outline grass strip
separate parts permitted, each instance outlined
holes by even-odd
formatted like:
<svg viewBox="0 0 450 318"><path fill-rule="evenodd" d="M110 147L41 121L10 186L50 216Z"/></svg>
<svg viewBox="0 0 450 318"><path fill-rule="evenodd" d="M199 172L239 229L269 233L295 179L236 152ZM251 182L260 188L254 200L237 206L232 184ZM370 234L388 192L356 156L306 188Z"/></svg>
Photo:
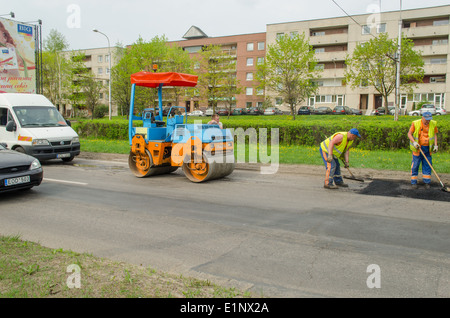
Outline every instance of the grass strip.
<svg viewBox="0 0 450 318"><path fill-rule="evenodd" d="M405 149L392 151L378 150L366 150L355 148L350 150L350 166L356 168L366 168L378 170L410 171L412 156L411 151ZM279 163L284 164L295 164L322 165L323 163L319 153L319 147L304 146L296 145L279 145ZM119 140L113 140L90 138L81 138L81 151L90 152L128 154L130 150L129 141ZM450 152L439 152L433 155L433 164L437 173L450 173ZM260 161L259 154L259 148L253 148L246 145L245 150L245 159L248 163L252 155L256 153L258 162ZM270 144L266 152L269 157L271 155Z"/></svg>
<svg viewBox="0 0 450 318"><path fill-rule="evenodd" d="M0 298L7 298L150 298L231 298L252 297L250 293L238 291L234 288L227 288L214 284L208 280L201 280L179 275L168 274L151 268L107 260L86 254L82 254L60 249L52 249L44 247L36 243L21 240L19 236L0 236ZM79 270L78 274L75 269Z"/></svg>

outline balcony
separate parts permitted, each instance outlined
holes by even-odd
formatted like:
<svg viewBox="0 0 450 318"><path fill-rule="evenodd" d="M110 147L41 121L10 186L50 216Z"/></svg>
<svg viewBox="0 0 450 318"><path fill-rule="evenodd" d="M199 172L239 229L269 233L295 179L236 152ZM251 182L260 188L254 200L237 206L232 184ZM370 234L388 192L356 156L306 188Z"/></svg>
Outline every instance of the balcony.
<svg viewBox="0 0 450 318"><path fill-rule="evenodd" d="M348 34L346 33L343 33L339 34L326 35L316 36L311 36L309 39L309 44L314 46L321 45L325 45L343 43L347 43L348 41Z"/></svg>
<svg viewBox="0 0 450 318"><path fill-rule="evenodd" d="M448 45L425 45L421 46L414 46L414 49L417 51L421 51L423 56L436 55L447 55L448 53Z"/></svg>
<svg viewBox="0 0 450 318"><path fill-rule="evenodd" d="M447 64L425 64L424 67L424 71L426 75L438 75L447 73Z"/></svg>
<svg viewBox="0 0 450 318"><path fill-rule="evenodd" d="M448 32L449 28L447 24L442 26L431 26L417 27L403 28L402 31L405 36L409 38L413 38L428 37L431 35L436 36L443 36L447 35L448 37Z"/></svg>
<svg viewBox="0 0 450 318"><path fill-rule="evenodd" d="M334 60L340 61L344 61L346 59L348 52L349 51L333 51L335 52L330 52L316 53L315 56L319 63L320 62L331 62Z"/></svg>

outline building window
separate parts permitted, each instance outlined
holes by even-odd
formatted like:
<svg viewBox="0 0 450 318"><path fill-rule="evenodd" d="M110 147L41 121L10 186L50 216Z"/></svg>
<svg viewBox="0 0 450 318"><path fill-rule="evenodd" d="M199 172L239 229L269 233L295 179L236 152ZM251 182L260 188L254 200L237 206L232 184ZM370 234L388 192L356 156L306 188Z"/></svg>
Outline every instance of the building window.
<svg viewBox="0 0 450 318"><path fill-rule="evenodd" d="M436 39L438 40L433 40L432 43L432 45L447 45L448 43L448 39Z"/></svg>
<svg viewBox="0 0 450 318"><path fill-rule="evenodd" d="M249 66L253 66L253 58L247 58L247 64L245 65Z"/></svg>
<svg viewBox="0 0 450 318"><path fill-rule="evenodd" d="M430 83L444 83L446 82L445 77L446 76L436 76L434 77L430 77Z"/></svg>
<svg viewBox="0 0 450 318"><path fill-rule="evenodd" d="M103 56L101 55L98 56L98 61L99 63L103 62Z"/></svg>
<svg viewBox="0 0 450 318"><path fill-rule="evenodd" d="M189 53L196 53L201 51L202 50L202 46L193 46L189 47L185 47L184 50Z"/></svg>
<svg viewBox="0 0 450 318"><path fill-rule="evenodd" d="M275 100L275 105L280 106L278 105L282 105L282 98L280 97L276 97Z"/></svg>
<svg viewBox="0 0 450 318"><path fill-rule="evenodd" d="M99 99L103 99L103 93L99 93Z"/></svg>
<svg viewBox="0 0 450 318"><path fill-rule="evenodd" d="M326 65L323 64L316 64L315 66L315 70L324 70L324 66Z"/></svg>
<svg viewBox="0 0 450 318"><path fill-rule="evenodd" d="M253 79L253 73L249 72L251 73L246 73L246 80L248 81L252 81Z"/></svg>
<svg viewBox="0 0 450 318"><path fill-rule="evenodd" d="M258 42L257 47L258 45L258 50L264 50L265 48L265 42Z"/></svg>
<svg viewBox="0 0 450 318"><path fill-rule="evenodd" d="M325 52L325 48L316 48L315 51L315 53L324 53Z"/></svg>
<svg viewBox="0 0 450 318"><path fill-rule="evenodd" d="M247 51L253 51L254 49L254 43L247 43Z"/></svg>
<svg viewBox="0 0 450 318"><path fill-rule="evenodd" d="M447 62L447 58L445 57L441 57L443 58L431 58L430 60L430 64L446 64Z"/></svg>
<svg viewBox="0 0 450 318"><path fill-rule="evenodd" d="M366 25L363 25L362 28L362 34L370 34L370 26Z"/></svg>
<svg viewBox="0 0 450 318"><path fill-rule="evenodd" d="M101 68L98 68L98 75L102 75L103 73L103 68L99 67Z"/></svg>
<svg viewBox="0 0 450 318"><path fill-rule="evenodd" d="M246 102L246 106L247 108L251 108L252 106L252 102Z"/></svg>
<svg viewBox="0 0 450 318"><path fill-rule="evenodd" d="M247 87L246 90L246 95L248 96L252 96L253 94L253 88L251 87Z"/></svg>
<svg viewBox="0 0 450 318"><path fill-rule="evenodd" d="M276 35L276 39L278 39L284 36L284 34L282 31L281 33L277 33Z"/></svg>
<svg viewBox="0 0 450 318"><path fill-rule="evenodd" d="M110 69L109 68L105 68L105 74L110 74Z"/></svg>
<svg viewBox="0 0 450 318"><path fill-rule="evenodd" d="M110 56L111 55L105 55L105 62L109 62Z"/></svg>
<svg viewBox="0 0 450 318"><path fill-rule="evenodd" d="M383 24L378 24L377 27L377 33L385 33L386 31L386 23L381 23Z"/></svg>
<svg viewBox="0 0 450 318"><path fill-rule="evenodd" d="M263 106L263 102L257 102L257 106L258 108L262 108Z"/></svg>
<svg viewBox="0 0 450 318"><path fill-rule="evenodd" d="M264 89L260 88L259 87L256 91L256 93L259 97L260 96L264 95Z"/></svg>
<svg viewBox="0 0 450 318"><path fill-rule="evenodd" d="M298 35L298 31L294 31L290 32L290 37L292 38Z"/></svg>
<svg viewBox="0 0 450 318"><path fill-rule="evenodd" d="M311 31L311 36L323 36L325 35L325 31L313 31L312 33Z"/></svg>
<svg viewBox="0 0 450 318"><path fill-rule="evenodd" d="M261 65L264 64L264 57L258 57L257 60L257 65Z"/></svg>
<svg viewBox="0 0 450 318"><path fill-rule="evenodd" d="M433 21L433 26L438 26L447 25L449 24L449 20L448 19L444 19L442 20L437 20Z"/></svg>

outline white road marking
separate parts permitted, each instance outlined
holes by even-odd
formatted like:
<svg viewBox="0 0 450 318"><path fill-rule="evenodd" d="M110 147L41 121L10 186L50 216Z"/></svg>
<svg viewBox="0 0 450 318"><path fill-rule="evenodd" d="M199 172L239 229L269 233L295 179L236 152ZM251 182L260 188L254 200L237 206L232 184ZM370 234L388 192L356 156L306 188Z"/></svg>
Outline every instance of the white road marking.
<svg viewBox="0 0 450 318"><path fill-rule="evenodd" d="M55 179L44 178L44 181L57 182L61 183L65 183L81 185L88 185L88 183L79 182L63 180Z"/></svg>

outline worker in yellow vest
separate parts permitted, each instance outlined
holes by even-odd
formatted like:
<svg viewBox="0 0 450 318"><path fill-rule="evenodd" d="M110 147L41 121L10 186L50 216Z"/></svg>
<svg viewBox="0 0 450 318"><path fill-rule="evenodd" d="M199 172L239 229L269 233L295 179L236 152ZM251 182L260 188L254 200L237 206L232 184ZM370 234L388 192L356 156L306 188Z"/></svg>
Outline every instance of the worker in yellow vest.
<svg viewBox="0 0 450 318"><path fill-rule="evenodd" d="M438 130L436 121L432 120L432 114L429 112L424 112L421 119L413 121L408 133L408 137L410 141L410 148L413 152L411 168L411 185L413 189L418 189L418 172L421 163L422 165L422 178L426 189L430 188L432 169L428 163L420 152L419 148L422 150L432 166L431 146L433 148L433 152L438 152L437 137Z"/></svg>
<svg viewBox="0 0 450 318"><path fill-rule="evenodd" d="M343 160L346 168L349 166L349 150L352 146L353 142L356 138L361 136L356 128L352 128L349 132L338 132L323 141L320 146L320 153L326 168L326 174L324 188L331 189L337 189L339 186L344 187L348 187L348 185L344 183L341 175L339 159Z"/></svg>

